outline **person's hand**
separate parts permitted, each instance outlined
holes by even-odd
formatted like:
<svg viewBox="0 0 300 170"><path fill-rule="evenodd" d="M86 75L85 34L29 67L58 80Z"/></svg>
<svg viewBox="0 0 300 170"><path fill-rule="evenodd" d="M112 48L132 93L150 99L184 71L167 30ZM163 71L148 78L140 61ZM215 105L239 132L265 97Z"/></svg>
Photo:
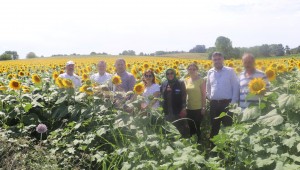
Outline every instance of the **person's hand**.
<svg viewBox="0 0 300 170"><path fill-rule="evenodd" d="M180 118L182 118L186 117L187 114L186 109L182 109L180 113L179 114Z"/></svg>
<svg viewBox="0 0 300 170"><path fill-rule="evenodd" d="M141 109L146 109L147 105L144 101L142 104L141 102Z"/></svg>

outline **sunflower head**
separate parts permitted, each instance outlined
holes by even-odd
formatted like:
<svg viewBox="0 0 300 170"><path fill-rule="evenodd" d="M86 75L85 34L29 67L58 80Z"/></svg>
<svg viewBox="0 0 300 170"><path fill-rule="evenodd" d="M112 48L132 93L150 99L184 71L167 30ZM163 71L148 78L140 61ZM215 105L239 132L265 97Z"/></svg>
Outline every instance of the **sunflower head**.
<svg viewBox="0 0 300 170"><path fill-rule="evenodd" d="M266 82L261 78L255 78L250 81L248 86L249 86L250 93L257 95L263 95L265 93L266 89Z"/></svg>
<svg viewBox="0 0 300 170"><path fill-rule="evenodd" d="M37 74L33 74L31 78L32 78L32 82L35 84L40 84L41 83L41 79L39 75Z"/></svg>
<svg viewBox="0 0 300 170"><path fill-rule="evenodd" d="M21 88L21 83L17 80L14 79L10 81L9 86L11 89L18 90Z"/></svg>
<svg viewBox="0 0 300 170"><path fill-rule="evenodd" d="M121 77L117 75L116 75L112 77L112 83L115 85L120 85L122 82Z"/></svg>
<svg viewBox="0 0 300 170"><path fill-rule="evenodd" d="M59 75L57 71L55 71L54 73L53 71L52 77L55 81L57 77L58 78Z"/></svg>
<svg viewBox="0 0 300 170"><path fill-rule="evenodd" d="M6 91L7 89L7 87L2 85L0 87L0 91Z"/></svg>
<svg viewBox="0 0 300 170"><path fill-rule="evenodd" d="M84 81L88 80L89 77L88 74L84 73L83 75L82 73L82 80Z"/></svg>
<svg viewBox="0 0 300 170"><path fill-rule="evenodd" d="M22 77L26 75L25 74L23 71L19 71L18 74L21 78Z"/></svg>
<svg viewBox="0 0 300 170"><path fill-rule="evenodd" d="M277 67L277 71L278 73L282 73L286 72L286 68L285 65L281 64L280 63Z"/></svg>
<svg viewBox="0 0 300 170"><path fill-rule="evenodd" d="M22 87L22 91L25 93L29 93L30 92L30 88L27 86L23 85Z"/></svg>
<svg viewBox="0 0 300 170"><path fill-rule="evenodd" d="M265 73L269 81L272 81L276 79L276 73L274 69L268 68L265 70Z"/></svg>
<svg viewBox="0 0 300 170"><path fill-rule="evenodd" d="M59 77L55 80L55 84L60 88L64 88L63 79Z"/></svg>
<svg viewBox="0 0 300 170"><path fill-rule="evenodd" d="M139 83L135 85L133 90L134 90L135 93L139 95L143 93L145 88L144 84L143 83Z"/></svg>
<svg viewBox="0 0 300 170"><path fill-rule="evenodd" d="M84 85L80 87L79 91L82 92L87 93L85 94L92 95L93 93L92 86L88 85Z"/></svg>
<svg viewBox="0 0 300 170"><path fill-rule="evenodd" d="M74 84L72 80L70 79L63 79L63 81L62 81L65 88L74 88Z"/></svg>

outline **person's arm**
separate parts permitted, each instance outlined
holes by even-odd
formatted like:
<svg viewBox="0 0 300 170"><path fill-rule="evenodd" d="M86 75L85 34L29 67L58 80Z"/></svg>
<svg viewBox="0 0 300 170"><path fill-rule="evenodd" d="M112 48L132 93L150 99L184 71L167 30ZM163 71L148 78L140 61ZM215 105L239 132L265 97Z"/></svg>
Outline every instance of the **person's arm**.
<svg viewBox="0 0 300 170"><path fill-rule="evenodd" d="M202 106L201 113L204 114L206 109L206 82L203 78L203 81L200 88L201 88L201 98Z"/></svg>
<svg viewBox="0 0 300 170"><path fill-rule="evenodd" d="M128 91L133 91L134 86L136 83L135 77L132 75L130 75L129 80L128 84L129 82L128 87L129 88Z"/></svg>
<svg viewBox="0 0 300 170"><path fill-rule="evenodd" d="M231 78L230 76L231 80L232 90L233 94L232 95L232 99L231 103L237 103L239 99L239 84L237 76L232 68L231 73Z"/></svg>
<svg viewBox="0 0 300 170"><path fill-rule="evenodd" d="M183 82L181 82L181 86L182 96L182 109L186 109L186 100L187 96L185 83Z"/></svg>
<svg viewBox="0 0 300 170"><path fill-rule="evenodd" d="M160 92L159 91L155 91L157 92L153 93L153 97L154 97L150 102L147 107L150 108L158 101L157 97L158 99L160 95Z"/></svg>
<svg viewBox="0 0 300 170"><path fill-rule="evenodd" d="M209 79L210 75L208 71L206 83L206 96L210 101L211 94L211 90L210 77Z"/></svg>

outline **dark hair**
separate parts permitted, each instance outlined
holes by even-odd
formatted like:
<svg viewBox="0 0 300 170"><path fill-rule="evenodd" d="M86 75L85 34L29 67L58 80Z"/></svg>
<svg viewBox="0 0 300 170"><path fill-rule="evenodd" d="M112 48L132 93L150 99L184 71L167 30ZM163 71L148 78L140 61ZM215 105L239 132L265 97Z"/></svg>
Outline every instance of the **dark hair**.
<svg viewBox="0 0 300 170"><path fill-rule="evenodd" d="M146 70L143 74L143 81L146 86L146 82L144 78L145 74L150 73L151 74L153 78L152 83L155 83L155 75L153 71L149 69L150 70Z"/></svg>
<svg viewBox="0 0 300 170"><path fill-rule="evenodd" d="M199 69L200 68L196 65L198 64L192 63L188 65L187 69L188 69L192 66L194 66L198 71Z"/></svg>
<svg viewBox="0 0 300 170"><path fill-rule="evenodd" d="M214 52L212 55L212 57L217 56L223 57L223 54L220 52Z"/></svg>

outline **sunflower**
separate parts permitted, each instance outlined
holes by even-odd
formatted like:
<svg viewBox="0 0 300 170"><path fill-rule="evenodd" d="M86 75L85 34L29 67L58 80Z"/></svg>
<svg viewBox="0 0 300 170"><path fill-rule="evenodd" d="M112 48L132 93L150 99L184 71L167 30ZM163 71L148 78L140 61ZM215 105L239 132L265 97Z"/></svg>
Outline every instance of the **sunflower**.
<svg viewBox="0 0 300 170"><path fill-rule="evenodd" d="M70 79L63 79L63 81L62 81L65 88L74 88L74 85L72 80Z"/></svg>
<svg viewBox="0 0 300 170"><path fill-rule="evenodd" d="M7 87L2 85L0 87L0 91L6 91L7 89Z"/></svg>
<svg viewBox="0 0 300 170"><path fill-rule="evenodd" d="M276 74L274 70L270 68L267 68L265 71L265 73L269 81L272 81L276 79Z"/></svg>
<svg viewBox="0 0 300 170"><path fill-rule="evenodd" d="M19 71L18 74L21 78L22 77L26 75L25 74L23 71Z"/></svg>
<svg viewBox="0 0 300 170"><path fill-rule="evenodd" d="M30 92L30 88L27 86L23 85L22 87L22 91L25 93L29 93Z"/></svg>
<svg viewBox="0 0 300 170"><path fill-rule="evenodd" d="M59 75L57 71L55 71L54 73L53 71L52 77L55 81L57 77L58 78Z"/></svg>
<svg viewBox="0 0 300 170"><path fill-rule="evenodd" d="M14 79L10 81L9 86L11 89L18 90L21 88L21 83L17 80Z"/></svg>
<svg viewBox="0 0 300 170"><path fill-rule="evenodd" d="M40 84L41 83L41 79L39 75L37 74L33 74L32 77L32 82L35 84Z"/></svg>
<svg viewBox="0 0 300 170"><path fill-rule="evenodd" d="M121 77L117 75L116 75L112 77L112 83L115 85L120 85L122 82Z"/></svg>
<svg viewBox="0 0 300 170"><path fill-rule="evenodd" d="M93 93L92 88L93 87L88 85L84 85L82 86L81 86L79 90L80 92L84 92L89 95L92 95Z"/></svg>
<svg viewBox="0 0 300 170"><path fill-rule="evenodd" d="M280 73L284 73L286 71L286 67L282 64L279 64L277 67L277 72Z"/></svg>
<svg viewBox="0 0 300 170"><path fill-rule="evenodd" d="M88 74L84 73L83 75L82 73L82 80L84 81L88 80L89 76L88 78Z"/></svg>
<svg viewBox="0 0 300 170"><path fill-rule="evenodd" d="M145 88L144 84L143 83L139 83L135 85L133 90L134 90L135 93L139 95L143 93Z"/></svg>
<svg viewBox="0 0 300 170"><path fill-rule="evenodd" d="M250 93L257 95L262 95L266 90L266 82L261 78L256 78L252 79L249 83L248 88L249 86Z"/></svg>
<svg viewBox="0 0 300 170"><path fill-rule="evenodd" d="M64 88L63 79L59 77L55 80L55 84L60 88Z"/></svg>
<svg viewBox="0 0 300 170"><path fill-rule="evenodd" d="M144 63L143 66L146 70L147 69L149 68L149 64L148 63Z"/></svg>
<svg viewBox="0 0 300 170"><path fill-rule="evenodd" d="M8 79L12 79L13 75L12 74L8 74L7 77Z"/></svg>

